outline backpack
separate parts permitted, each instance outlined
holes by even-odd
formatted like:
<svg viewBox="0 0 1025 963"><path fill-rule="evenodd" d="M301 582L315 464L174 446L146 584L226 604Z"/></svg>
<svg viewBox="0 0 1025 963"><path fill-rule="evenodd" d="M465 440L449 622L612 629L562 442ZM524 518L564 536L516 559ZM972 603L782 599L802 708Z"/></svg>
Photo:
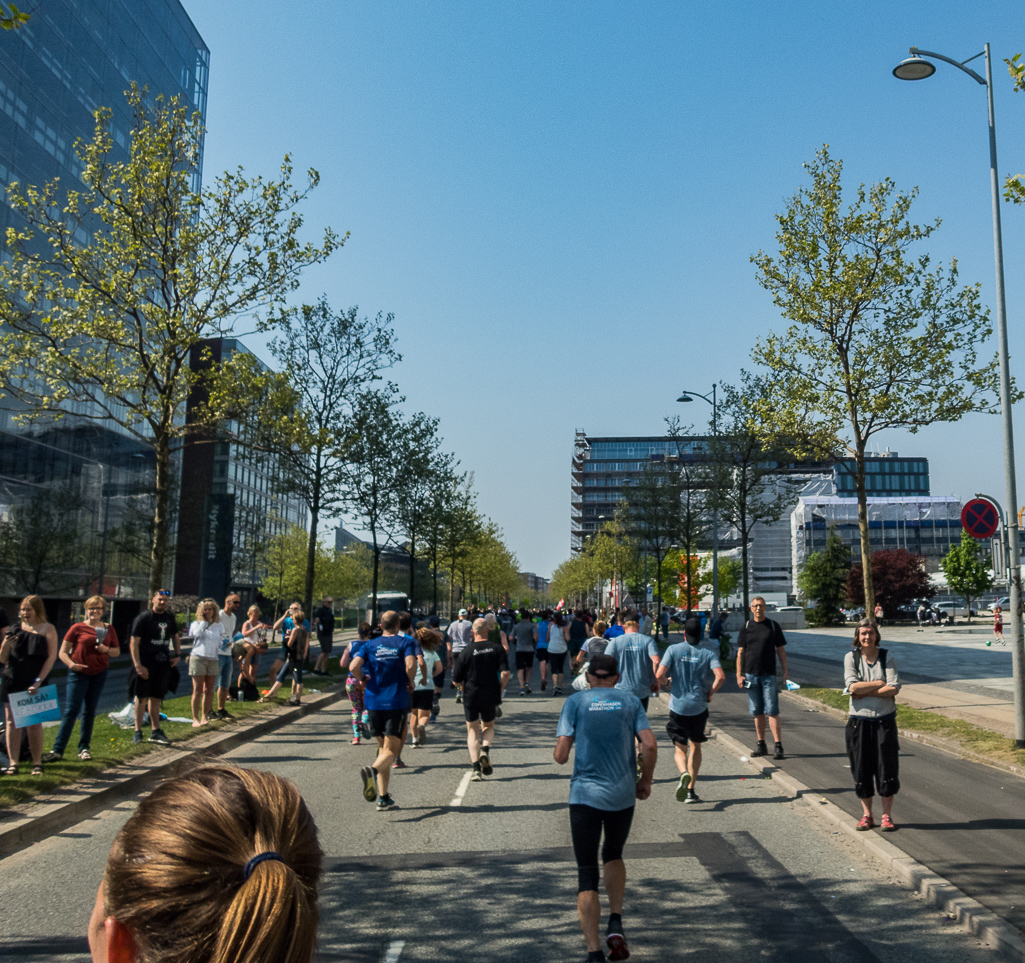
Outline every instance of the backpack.
<svg viewBox="0 0 1025 963"><path fill-rule="evenodd" d="M854 657L854 670L858 677L858 681L865 681L862 677L862 656L860 650L855 650ZM878 660L881 666L884 683L886 677L887 655L887 649L880 647L879 650Z"/></svg>

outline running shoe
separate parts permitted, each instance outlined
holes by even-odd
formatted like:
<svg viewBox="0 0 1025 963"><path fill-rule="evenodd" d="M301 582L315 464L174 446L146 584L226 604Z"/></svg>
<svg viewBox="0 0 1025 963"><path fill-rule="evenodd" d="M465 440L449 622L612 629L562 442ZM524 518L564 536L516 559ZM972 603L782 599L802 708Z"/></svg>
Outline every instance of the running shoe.
<svg viewBox="0 0 1025 963"><path fill-rule="evenodd" d="M431 711L432 717L437 716L440 712L440 701L436 699L433 703Z"/></svg>
<svg viewBox="0 0 1025 963"><path fill-rule="evenodd" d="M785 756L782 744L780 742L776 742L774 747L773 760L784 760Z"/></svg>
<svg viewBox="0 0 1025 963"><path fill-rule="evenodd" d="M425 746L427 742L426 725L420 724L417 728L419 746Z"/></svg>
<svg viewBox="0 0 1025 963"><path fill-rule="evenodd" d="M369 767L363 767L360 771L360 777L362 785L362 792L366 801L373 803L378 796L375 774L373 768Z"/></svg>
<svg viewBox="0 0 1025 963"><path fill-rule="evenodd" d="M547 680L542 679L541 684L540 691L544 692L547 688Z"/></svg>
<svg viewBox="0 0 1025 963"><path fill-rule="evenodd" d="M480 770L484 776L489 776L493 773L493 768L488 751L482 751L479 758L480 766Z"/></svg>
<svg viewBox="0 0 1025 963"><path fill-rule="evenodd" d="M369 726L365 720L359 724L359 726L362 737L369 740L372 736Z"/></svg>
<svg viewBox="0 0 1025 963"><path fill-rule="evenodd" d="M678 787L676 791L676 800L680 802L685 802L688 790L690 789L691 777L688 772L684 772L680 778Z"/></svg>
<svg viewBox="0 0 1025 963"><path fill-rule="evenodd" d="M473 768L471 771L471 782L479 782L483 780L482 770L479 768Z"/></svg>
<svg viewBox="0 0 1025 963"><path fill-rule="evenodd" d="M397 758L393 764L393 768L398 769L403 769L408 767L406 763L400 758Z"/></svg>
<svg viewBox="0 0 1025 963"><path fill-rule="evenodd" d="M874 828L875 824L872 815L864 815L855 827L859 831L866 831Z"/></svg>
<svg viewBox="0 0 1025 963"><path fill-rule="evenodd" d="M378 812L385 811L395 808L396 804L394 800L389 794L385 794L377 799L377 805L376 807Z"/></svg>
<svg viewBox="0 0 1025 963"><path fill-rule="evenodd" d="M764 756L768 754L767 746L765 740L759 740L754 750L751 751L750 756L755 757Z"/></svg>
<svg viewBox="0 0 1025 963"><path fill-rule="evenodd" d="M455 704L462 704L463 700L462 692L461 691L456 694L455 700Z"/></svg>
<svg viewBox="0 0 1025 963"><path fill-rule="evenodd" d="M361 745L363 740L358 736L354 736L351 741L351 745Z"/></svg>
<svg viewBox="0 0 1025 963"><path fill-rule="evenodd" d="M216 714L219 719L224 720L229 720L233 717L228 713L226 709L219 709Z"/></svg>
<svg viewBox="0 0 1025 963"><path fill-rule="evenodd" d="M627 960L630 956L625 936L623 932L621 923L616 925L618 929L613 930L613 926L610 922L606 937L606 943L609 949L608 960L613 961L620 961Z"/></svg>
<svg viewBox="0 0 1025 963"><path fill-rule="evenodd" d="M496 706L496 719L501 718L503 714L501 706Z"/></svg>
<svg viewBox="0 0 1025 963"><path fill-rule="evenodd" d="M162 729L156 729L151 732L150 740L151 742L163 745L170 745L170 741Z"/></svg>
<svg viewBox="0 0 1025 963"><path fill-rule="evenodd" d="M891 832L896 830L896 826L894 824L890 815L884 813L881 818L881 822L880 827L882 832Z"/></svg>
<svg viewBox="0 0 1025 963"><path fill-rule="evenodd" d="M521 688L518 695L523 696L527 693L525 687L521 687Z"/></svg>
<svg viewBox="0 0 1025 963"><path fill-rule="evenodd" d="M135 730L133 737L133 744L142 743L143 741L143 733L139 730Z"/></svg>
<svg viewBox="0 0 1025 963"><path fill-rule="evenodd" d="M702 801L692 788L687 791L684 801L687 804L692 804L699 803Z"/></svg>
<svg viewBox="0 0 1025 963"><path fill-rule="evenodd" d="M43 754L42 759L43 763L50 763L63 760L63 755L53 751L49 751Z"/></svg>
<svg viewBox="0 0 1025 963"><path fill-rule="evenodd" d="M553 690L553 696L560 696L564 693L561 687L555 687Z"/></svg>
<svg viewBox="0 0 1025 963"><path fill-rule="evenodd" d="M90 761L92 758L90 751L87 749L82 749L78 754L79 760L86 761ZM44 761L46 761L44 756Z"/></svg>
<svg viewBox="0 0 1025 963"><path fill-rule="evenodd" d="M524 687L523 691L524 691L528 694L530 694L532 690L528 683Z"/></svg>

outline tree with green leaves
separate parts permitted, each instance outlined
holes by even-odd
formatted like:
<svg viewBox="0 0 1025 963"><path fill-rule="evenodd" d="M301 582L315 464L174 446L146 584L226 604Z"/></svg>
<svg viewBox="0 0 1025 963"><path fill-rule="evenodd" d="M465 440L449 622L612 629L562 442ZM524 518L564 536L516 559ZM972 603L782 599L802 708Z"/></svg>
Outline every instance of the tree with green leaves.
<svg viewBox="0 0 1025 963"><path fill-rule="evenodd" d="M193 427L185 418L190 392L202 382L211 385L220 375L216 365L195 372L190 362L204 339L229 333L237 317L278 308L297 287L303 269L326 259L343 241L328 229L319 245L300 242L300 207L319 179L311 169L307 188L293 188L291 160L286 156L278 179L248 178L240 169L220 176L211 190L195 191L204 132L199 114L190 115L178 98L148 100L134 85L127 96L134 113L127 161L116 160L110 109L98 109L93 139L77 143L83 189L67 190L56 180L41 187L12 183L8 200L28 225L6 231L10 260L0 264L0 349L6 362L0 370L1 389L26 408L21 419L60 419L73 409L75 418L112 424L155 450L155 472L149 582L151 594L164 583L173 453Z"/></svg>
<svg viewBox="0 0 1025 963"><path fill-rule="evenodd" d="M454 597L455 587L458 583L465 588L465 579L460 579L458 574L461 568L465 573L465 559L484 522L477 508L472 473L467 473L461 477L446 495L441 516L441 528L438 539L440 553L449 581L449 618L454 610Z"/></svg>
<svg viewBox="0 0 1025 963"><path fill-rule="evenodd" d="M0 558L16 592L25 594L68 593L82 587L84 579L82 563L84 541L79 516L86 504L75 488L65 485L54 489L38 491L26 500L12 505L5 520L0 523Z"/></svg>
<svg viewBox="0 0 1025 963"><path fill-rule="evenodd" d="M1025 176L1019 174L1006 177L1004 195L1005 199L1016 204L1025 204ZM1017 53L1011 59L1004 59L1013 82L1013 89L1016 93L1025 91L1025 63L1022 59L1022 53Z"/></svg>
<svg viewBox="0 0 1025 963"><path fill-rule="evenodd" d="M28 22L31 15L27 12L21 11L14 3L8 2L0 2L0 28L7 30L11 30L19 28Z"/></svg>
<svg viewBox="0 0 1025 963"><path fill-rule="evenodd" d="M969 623L971 619L971 600L992 589L994 581L991 569L991 559L976 540L963 529L960 545L952 545L940 564L951 592L965 597Z"/></svg>
<svg viewBox="0 0 1025 963"><path fill-rule="evenodd" d="M771 334L757 343L752 357L766 368L765 393L754 406L757 432L798 457L847 458L853 460L867 612L874 608L865 477L866 451L872 437L894 427L914 432L932 423L956 421L971 412L994 412L998 377L997 357L981 362L978 353L992 333L987 311L980 304L979 285L960 286L956 264L933 268L928 255L911 256L911 247L929 237L939 224L916 225L908 217L916 192L899 193L890 179L856 190L853 202L845 206L841 181L842 165L824 147L806 168L812 184L799 190L777 221L778 253L754 255L758 280L790 323L785 332Z"/></svg>
<svg viewBox="0 0 1025 963"><path fill-rule="evenodd" d="M235 419L241 428L239 442L273 455L279 466L277 489L300 499L309 511L306 581L301 597L306 611L312 611L320 518L341 508L346 501L351 469L349 448L355 439L355 403L362 393L402 358L394 348L393 315L360 316L358 306L337 312L323 296L316 303L282 311L273 321L274 336L268 345L279 366L279 372L267 372L252 355L236 353L226 369L232 377L222 379L222 390L250 406ZM230 408L231 398L218 399L217 408Z"/></svg>
<svg viewBox="0 0 1025 963"><path fill-rule="evenodd" d="M799 590L804 600L816 603L807 613L809 623L816 626L841 625L844 620L840 606L846 598L848 572L851 566L850 551L832 525L829 531L825 548L819 552L812 552L806 558L797 578Z"/></svg>
<svg viewBox="0 0 1025 963"><path fill-rule="evenodd" d="M743 568L739 559L719 556L718 577L720 598L727 598L736 592L741 583Z"/></svg>
<svg viewBox="0 0 1025 963"><path fill-rule="evenodd" d="M708 441L709 507L718 513L720 520L737 529L741 544L740 568L744 611L748 610L750 594L749 581L749 549L756 526L776 523L788 508L792 508L796 498L794 487L778 470L779 452L775 451L757 425L757 404L769 394L766 379L742 371L741 388L725 384L721 385L722 399L718 404L717 431ZM728 594L719 584L720 595Z"/></svg>

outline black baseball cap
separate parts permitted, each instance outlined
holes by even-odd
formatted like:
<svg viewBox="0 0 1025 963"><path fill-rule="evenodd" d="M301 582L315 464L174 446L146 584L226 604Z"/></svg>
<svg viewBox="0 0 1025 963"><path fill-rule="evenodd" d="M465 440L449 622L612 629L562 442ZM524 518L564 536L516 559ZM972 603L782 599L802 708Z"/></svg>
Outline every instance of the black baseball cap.
<svg viewBox="0 0 1025 963"><path fill-rule="evenodd" d="M690 639L700 640L702 632L702 627L700 618L696 617L691 617L686 620L684 628L685 635Z"/></svg>
<svg viewBox="0 0 1025 963"><path fill-rule="evenodd" d="M597 678L605 679L615 676L619 674L618 664L617 659L613 656L602 653L592 656L590 660L587 672Z"/></svg>

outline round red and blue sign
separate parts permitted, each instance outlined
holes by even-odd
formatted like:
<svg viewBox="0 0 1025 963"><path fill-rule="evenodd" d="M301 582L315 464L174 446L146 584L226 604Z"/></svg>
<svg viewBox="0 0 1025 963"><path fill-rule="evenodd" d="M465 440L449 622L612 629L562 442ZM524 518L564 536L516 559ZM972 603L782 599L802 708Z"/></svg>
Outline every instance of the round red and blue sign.
<svg viewBox="0 0 1025 963"><path fill-rule="evenodd" d="M967 502L962 509L961 520L963 528L975 539L984 540L991 538L997 531L999 527L999 513L995 505L987 499L975 498Z"/></svg>

